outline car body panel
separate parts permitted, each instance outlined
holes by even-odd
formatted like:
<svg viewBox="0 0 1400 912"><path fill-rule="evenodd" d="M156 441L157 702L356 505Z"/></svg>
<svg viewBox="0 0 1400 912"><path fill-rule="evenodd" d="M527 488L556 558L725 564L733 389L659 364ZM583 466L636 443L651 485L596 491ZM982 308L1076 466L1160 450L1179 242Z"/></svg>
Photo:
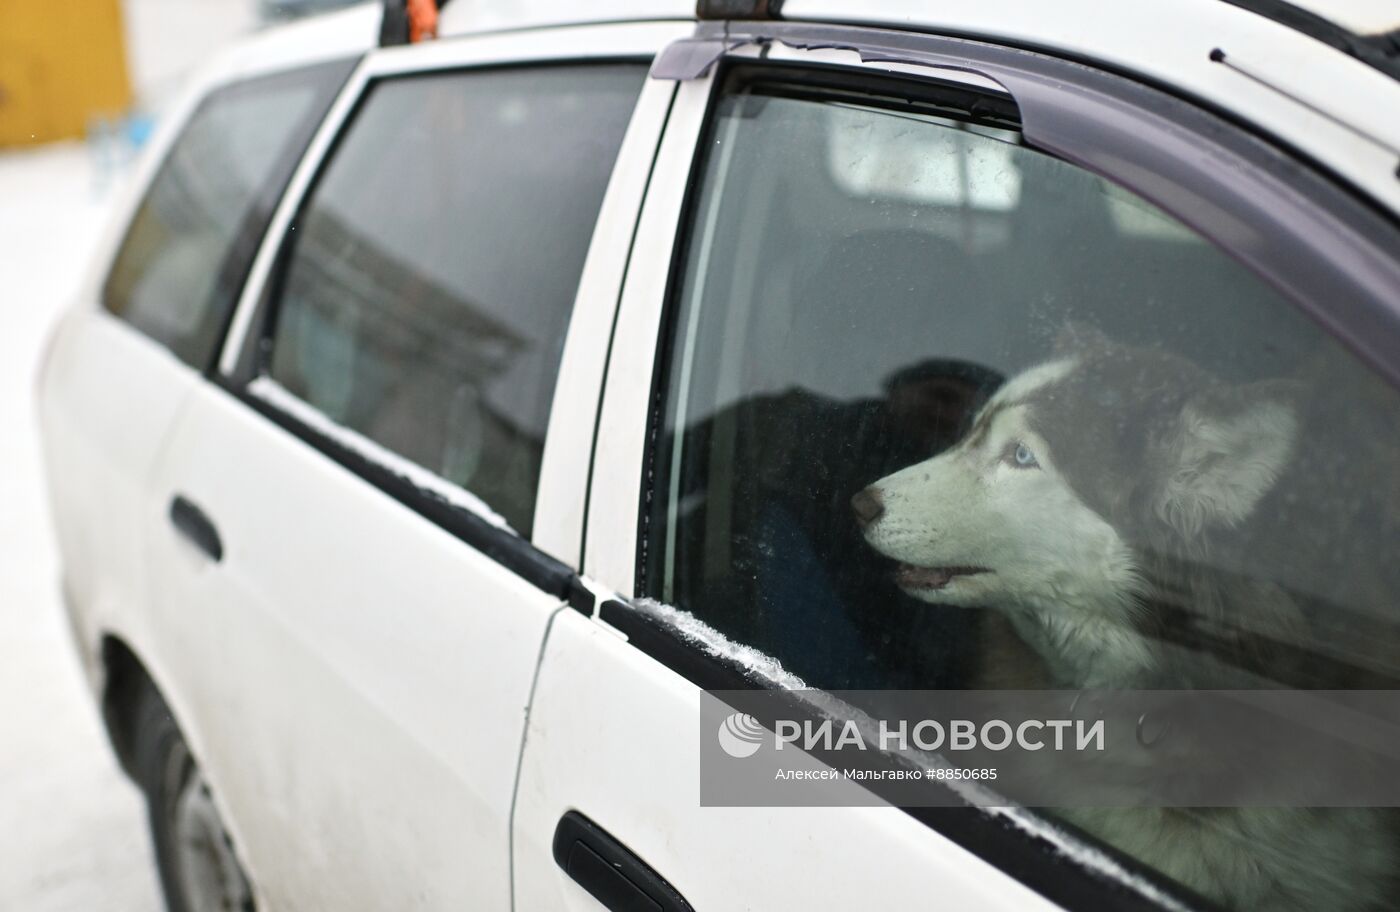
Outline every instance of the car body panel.
<svg viewBox="0 0 1400 912"><path fill-rule="evenodd" d="M602 205L582 275L563 355L545 444L538 497L539 511L533 536L536 547L575 568L581 565L588 473L580 474L575 467L590 460L620 291L628 266L641 205L648 188L660 137L676 91L672 83L650 79L642 90ZM687 26L669 25L661 27L678 38Z"/></svg>
<svg viewBox="0 0 1400 912"><path fill-rule="evenodd" d="M221 389L206 384L196 392L158 471L142 515L152 574L150 648L173 709L220 802L266 908L507 908L506 828L518 743L534 665L555 600L356 476ZM216 565L175 532L165 512L175 491L199 506L218 526L226 554Z"/></svg>
<svg viewBox="0 0 1400 912"><path fill-rule="evenodd" d="M636 853L698 909L897 909L932 904L935 908L1045 912L1060 908L899 810L891 807L809 808L701 807L699 801L698 687L623 641L617 634L569 609L553 623L532 707L518 793L514 832L517 909L594 910L599 904L553 862L550 841L561 815L578 809Z"/></svg>
<svg viewBox="0 0 1400 912"><path fill-rule="evenodd" d="M1388 0L1292 0L1292 5L1298 7L1360 35L1377 34L1400 28L1400 11Z"/></svg>
<svg viewBox="0 0 1400 912"><path fill-rule="evenodd" d="M459 0L446 5L440 15L439 33L444 39L470 34L568 25L613 23L631 21L694 20L696 5L688 0L600 0L585 5L549 0L521 0L507 4L481 4Z"/></svg>
<svg viewBox="0 0 1400 912"><path fill-rule="evenodd" d="M132 528L160 452L189 393L198 384L198 376L166 350L101 309L80 308L64 319L56 330L41 382L39 409L47 487L63 570L65 595L89 683L100 690L103 684L99 659L101 638L111 629L125 627L144 635L149 592L139 538Z"/></svg>

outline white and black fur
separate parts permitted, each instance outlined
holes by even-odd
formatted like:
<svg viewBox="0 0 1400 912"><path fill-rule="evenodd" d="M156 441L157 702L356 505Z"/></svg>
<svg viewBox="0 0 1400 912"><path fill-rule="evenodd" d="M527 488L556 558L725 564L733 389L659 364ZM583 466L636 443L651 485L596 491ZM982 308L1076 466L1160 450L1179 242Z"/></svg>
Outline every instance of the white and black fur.
<svg viewBox="0 0 1400 912"><path fill-rule="evenodd" d="M1061 343L1057 357L1009 379L980 411L968 433L954 447L884 478L857 494L853 504L869 545L898 563L897 580L907 593L930 604L993 609L1042 665L1040 686L1056 688L1174 689L1278 686L1349 687L1360 683L1319 678L1305 647L1310 641L1309 606L1263 574L1238 573L1253 562L1291 559L1284 505L1271 502L1281 489L1306 499L1309 479L1297 477L1306 446L1304 385L1293 380L1227 385L1181 357L1155 350L1128 348L1082 330ZM1347 912L1392 908L1399 859L1389 811L1292 809L1065 809L1060 815L1229 909ZM1224 633L1206 650L1169 632L1187 614ZM1023 668L999 668L992 657L980 687L1025 688ZM1385 589L1390 581L1366 578L1364 569L1350 584L1360 599L1365 587Z"/></svg>

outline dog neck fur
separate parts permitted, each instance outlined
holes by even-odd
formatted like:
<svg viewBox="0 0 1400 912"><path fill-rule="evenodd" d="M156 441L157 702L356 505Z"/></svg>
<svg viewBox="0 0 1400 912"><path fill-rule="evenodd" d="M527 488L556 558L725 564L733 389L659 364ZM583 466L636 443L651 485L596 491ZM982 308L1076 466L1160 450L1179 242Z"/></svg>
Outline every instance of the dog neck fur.
<svg viewBox="0 0 1400 912"><path fill-rule="evenodd" d="M1049 580L1045 588L1013 600L998 601L994 607L1005 614L1018 634L1045 662L1057 685L1068 687L1126 687L1140 684L1155 672L1155 652L1135 621L1148 586L1140 573L1132 552L1103 518L1068 499L1063 503L1044 503L1045 510L1065 523L1056 532L1065 542L1078 544L1073 560L1077 566L1094 568L1091 572L1063 573ZM1039 391L1059 385L1071 375L1080 362L1075 358L1064 358L1032 368L1011 379L989 403L983 414L1018 408ZM1037 518L1051 528L1051 516Z"/></svg>

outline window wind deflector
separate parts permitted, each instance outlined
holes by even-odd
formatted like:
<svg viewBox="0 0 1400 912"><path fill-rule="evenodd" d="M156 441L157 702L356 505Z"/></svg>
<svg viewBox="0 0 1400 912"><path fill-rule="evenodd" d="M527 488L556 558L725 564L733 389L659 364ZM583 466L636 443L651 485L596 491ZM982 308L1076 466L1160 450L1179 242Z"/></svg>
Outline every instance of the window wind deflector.
<svg viewBox="0 0 1400 912"><path fill-rule="evenodd" d="M715 63L727 54L748 46L767 48L777 43L796 51L842 51L856 54L861 63L919 67L930 71L929 75L936 76L939 71L952 74L963 73L995 84L999 91L1010 95L1010 90L989 72L953 59L932 60L917 54L901 54L897 48L872 46L854 38L849 29L838 27L783 27L776 23L730 23L707 23L701 22L694 37L678 40L665 48L656 56L649 74L651 78L678 81L689 81L706 77Z"/></svg>

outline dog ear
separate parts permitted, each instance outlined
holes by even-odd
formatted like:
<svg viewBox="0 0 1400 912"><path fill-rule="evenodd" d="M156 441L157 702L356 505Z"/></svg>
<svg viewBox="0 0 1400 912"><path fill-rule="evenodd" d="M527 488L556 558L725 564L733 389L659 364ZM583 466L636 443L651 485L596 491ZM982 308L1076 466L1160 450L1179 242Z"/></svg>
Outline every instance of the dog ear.
<svg viewBox="0 0 1400 912"><path fill-rule="evenodd" d="M1233 527L1245 520L1287 467L1297 446L1299 427L1293 385L1280 381L1267 381L1238 388L1199 394L1186 402L1162 441L1166 462L1154 476L1161 479L1153 507L1157 516L1180 534L1190 539L1210 528Z"/></svg>

